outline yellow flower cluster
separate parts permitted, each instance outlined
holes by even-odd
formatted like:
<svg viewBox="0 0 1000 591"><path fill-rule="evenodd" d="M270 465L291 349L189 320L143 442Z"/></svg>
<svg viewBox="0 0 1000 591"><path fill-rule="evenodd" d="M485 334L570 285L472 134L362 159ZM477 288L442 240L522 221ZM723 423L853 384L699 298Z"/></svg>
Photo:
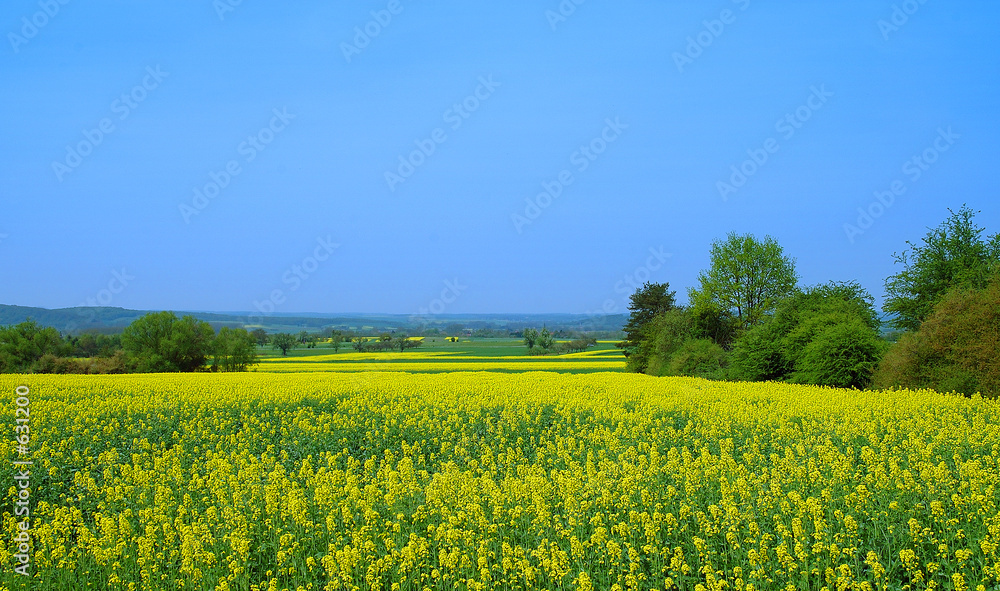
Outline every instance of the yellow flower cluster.
<svg viewBox="0 0 1000 591"><path fill-rule="evenodd" d="M467 589L759 590L772 589L860 590L901 589L983 590L1000 588L1000 403L917 391L874 393L777 384L738 384L615 373L466 373L386 374L288 373L93 376L0 376L0 391L28 384L32 394L32 578L3 571L0 589L386 590ZM14 563L14 486L4 496L0 562ZM0 439L0 452L14 458L13 438ZM2 465L0 479L12 483L12 465ZM4 406L4 420L14 425L13 405Z"/></svg>

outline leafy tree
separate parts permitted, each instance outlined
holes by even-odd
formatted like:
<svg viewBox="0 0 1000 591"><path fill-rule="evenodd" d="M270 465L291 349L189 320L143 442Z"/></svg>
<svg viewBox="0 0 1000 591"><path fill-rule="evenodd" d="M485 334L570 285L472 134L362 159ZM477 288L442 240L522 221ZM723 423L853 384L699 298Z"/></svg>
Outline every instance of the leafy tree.
<svg viewBox="0 0 1000 591"><path fill-rule="evenodd" d="M538 334L537 346L545 350L549 350L554 344L554 339L553 335L549 332L547 328L543 326L543 328Z"/></svg>
<svg viewBox="0 0 1000 591"><path fill-rule="evenodd" d="M585 335L577 335L568 342L561 344L560 350L568 353L571 352L582 352L586 350L590 347L596 345L596 339Z"/></svg>
<svg viewBox="0 0 1000 591"><path fill-rule="evenodd" d="M1000 397L1000 277L998 272L983 289L957 287L946 293L916 331L904 334L887 352L875 375L875 386L881 388L895 387L930 388L943 392L955 391L969 395L980 392L985 396Z"/></svg>
<svg viewBox="0 0 1000 591"><path fill-rule="evenodd" d="M1000 269L1000 233L983 239L984 228L974 224L975 212L964 205L955 213L949 209L950 216L941 224L927 233L920 244L907 241L907 251L894 255L895 263L904 267L900 272L887 278L885 285L887 297L883 309L894 316L892 326L904 330L916 330L948 290L957 287L984 289L993 273Z"/></svg>
<svg viewBox="0 0 1000 591"><path fill-rule="evenodd" d="M529 351L533 349L538 341L539 337L539 333L536 329L532 328L528 328L523 331L523 343L527 346Z"/></svg>
<svg viewBox="0 0 1000 591"><path fill-rule="evenodd" d="M283 356L287 355L288 350L294 349L298 342L297 338L293 335L289 333L277 333L279 334L272 335L270 340L273 348L281 350Z"/></svg>
<svg viewBox="0 0 1000 591"><path fill-rule="evenodd" d="M866 388L871 382L873 373L887 346L870 327L857 317L832 316L813 319L818 324L825 324L803 348L795 363L795 370L789 377L789 382L847 388Z"/></svg>
<svg viewBox="0 0 1000 591"><path fill-rule="evenodd" d="M71 346L72 350L71 354L76 357L112 357L117 351L121 350L121 343L120 334L111 335L87 332L75 337L69 336L66 337L66 343Z"/></svg>
<svg viewBox="0 0 1000 591"><path fill-rule="evenodd" d="M122 333L122 347L133 361L137 370L141 372L189 372L203 367L210 353L214 332L209 324L188 315L180 319L172 312L165 311L147 314L131 323Z"/></svg>
<svg viewBox="0 0 1000 591"><path fill-rule="evenodd" d="M47 355L52 356L68 355L72 347L64 343L57 330L51 327L43 328L31 319L19 324L6 327L0 327L0 372L7 373L25 373L31 371L33 365Z"/></svg>
<svg viewBox="0 0 1000 591"><path fill-rule="evenodd" d="M343 336L339 333L334 333L331 337L331 346L334 350L336 354L339 350L343 343Z"/></svg>
<svg viewBox="0 0 1000 591"><path fill-rule="evenodd" d="M269 338L267 332L262 328L257 328L250 332L250 333L255 340L256 344L260 346L264 346L268 344Z"/></svg>
<svg viewBox="0 0 1000 591"><path fill-rule="evenodd" d="M871 295L855 282L843 283L831 282L798 292L784 300L766 322L743 333L735 343L729 373L730 378L749 381L780 380L832 386L861 388L867 386L874 369L886 348L879 336L879 322Z"/></svg>
<svg viewBox="0 0 1000 591"><path fill-rule="evenodd" d="M625 338L615 345L622 349L625 356L629 358L628 367L631 371L642 372L646 370L648 363L648 356L642 344L649 336L646 330L655 317L672 309L676 306L676 291L669 291L669 283L652 283L646 282L631 295L629 305L630 315L624 328Z"/></svg>
<svg viewBox="0 0 1000 591"><path fill-rule="evenodd" d="M400 352L403 352L407 349L421 346L422 342L418 340L412 340L405 334L401 334L394 338L392 342L395 348L399 348Z"/></svg>
<svg viewBox="0 0 1000 591"><path fill-rule="evenodd" d="M257 339L243 328L234 329L224 326L215 337L212 346L212 352L213 356L212 369L216 371L234 372L239 371L245 371L252 365L257 364L258 358L256 347Z"/></svg>
<svg viewBox="0 0 1000 591"><path fill-rule="evenodd" d="M712 379L722 379L724 371L728 363L728 353L712 339L703 337L693 309L677 307L656 316L649 324L646 330L646 336L640 345L639 350L630 357L627 365L633 363L633 359L642 358L649 360L644 373L656 376L694 376Z"/></svg>
<svg viewBox="0 0 1000 591"><path fill-rule="evenodd" d="M738 333L738 326L737 321L729 311L721 309L717 303L704 299L695 302L686 310L692 321L692 333L697 338L708 338L726 350L730 350Z"/></svg>
<svg viewBox="0 0 1000 591"><path fill-rule="evenodd" d="M764 381L781 380L787 377L791 370L790 362L783 353L779 330L773 325L766 325L745 331L736 342L732 352L729 374L730 379L742 381Z"/></svg>
<svg viewBox="0 0 1000 591"><path fill-rule="evenodd" d="M712 245L710 254L711 268L698 274L699 288L689 290L689 298L693 306L713 307L732 316L741 331L762 323L768 314L772 313L779 302L793 292L797 283L794 260L784 255L782 247L769 235L762 242L751 235L740 235L731 232L725 241L715 241Z"/></svg>
<svg viewBox="0 0 1000 591"><path fill-rule="evenodd" d="M359 353L365 350L368 339L364 337L355 337L351 339L351 346Z"/></svg>
<svg viewBox="0 0 1000 591"><path fill-rule="evenodd" d="M692 376L710 379L722 379L728 360L728 356L725 350L711 339L689 339L683 342L676 352L671 356L668 366L668 374L678 376Z"/></svg>
<svg viewBox="0 0 1000 591"><path fill-rule="evenodd" d="M627 369L634 371L641 371L654 376L670 375L669 365L670 360L686 341L694 337L695 332L694 319L690 309L677 307L656 315L648 324L644 331L645 336L637 348L627 360ZM641 359L645 361L645 368L636 368L635 363Z"/></svg>

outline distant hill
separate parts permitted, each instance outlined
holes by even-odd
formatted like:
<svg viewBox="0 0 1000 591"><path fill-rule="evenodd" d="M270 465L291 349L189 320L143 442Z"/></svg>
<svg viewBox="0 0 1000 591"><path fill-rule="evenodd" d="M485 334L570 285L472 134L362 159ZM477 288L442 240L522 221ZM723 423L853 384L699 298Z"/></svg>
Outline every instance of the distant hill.
<svg viewBox="0 0 1000 591"><path fill-rule="evenodd" d="M580 314L462 314L417 316L382 314L273 314L263 318L246 313L193 312L175 311L180 316L189 314L218 328L222 326L254 328L262 327L271 332L319 331L325 329L380 332L400 331L414 331L424 328L437 328L443 331L460 327L467 329L519 330L523 328L547 326L550 330L593 331L620 331L628 318L625 314L591 316ZM149 312L113 307L82 307L51 309L0 304L0 326L20 323L30 318L42 326L52 327L63 333L102 332L107 333L118 332L133 321Z"/></svg>

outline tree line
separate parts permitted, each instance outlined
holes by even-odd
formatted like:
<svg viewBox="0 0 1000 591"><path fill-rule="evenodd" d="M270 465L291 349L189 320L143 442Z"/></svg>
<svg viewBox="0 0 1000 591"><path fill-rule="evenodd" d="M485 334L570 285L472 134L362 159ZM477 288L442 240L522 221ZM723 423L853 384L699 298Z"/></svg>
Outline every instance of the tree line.
<svg viewBox="0 0 1000 591"><path fill-rule="evenodd" d="M907 242L904 250L893 257L900 270L885 280L886 298L880 315L869 292L854 280L801 287L794 262L774 239L732 233L711 246L710 267L698 275L698 285L688 290L688 305L679 305L668 283L646 283L631 296L622 348L630 371L658 375L695 376L713 379L749 381L776 381L853 388L931 388L939 391L998 396L1000 386L1000 235L984 236L985 229L975 224L975 212L964 205L917 242Z"/></svg>
<svg viewBox="0 0 1000 591"><path fill-rule="evenodd" d="M189 316L179 318L171 311L149 313L134 321L118 335L86 334L77 336L63 335L53 328L40 326L31 320L16 325L0 328L0 373L68 373L93 374L210 371L245 371L259 361L254 337L243 328L222 327L217 333L208 323Z"/></svg>

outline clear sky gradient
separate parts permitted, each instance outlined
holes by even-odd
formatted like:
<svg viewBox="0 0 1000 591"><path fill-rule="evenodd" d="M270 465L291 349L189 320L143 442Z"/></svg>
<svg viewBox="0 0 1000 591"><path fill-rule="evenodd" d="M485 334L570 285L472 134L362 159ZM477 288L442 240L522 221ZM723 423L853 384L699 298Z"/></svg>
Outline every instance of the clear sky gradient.
<svg viewBox="0 0 1000 591"><path fill-rule="evenodd" d="M895 271L891 256L964 203L983 211L976 220L997 232L1000 80L1000 3L968 0L800 2L791 0L470 2L164 1L5 0L0 12L0 269L0 303L61 308L89 302L139 309L302 312L462 313L623 311L633 283L643 279L668 283L683 296L707 263L710 243L732 231L774 236L796 261L803 284L856 279L881 300L884 278Z"/></svg>

